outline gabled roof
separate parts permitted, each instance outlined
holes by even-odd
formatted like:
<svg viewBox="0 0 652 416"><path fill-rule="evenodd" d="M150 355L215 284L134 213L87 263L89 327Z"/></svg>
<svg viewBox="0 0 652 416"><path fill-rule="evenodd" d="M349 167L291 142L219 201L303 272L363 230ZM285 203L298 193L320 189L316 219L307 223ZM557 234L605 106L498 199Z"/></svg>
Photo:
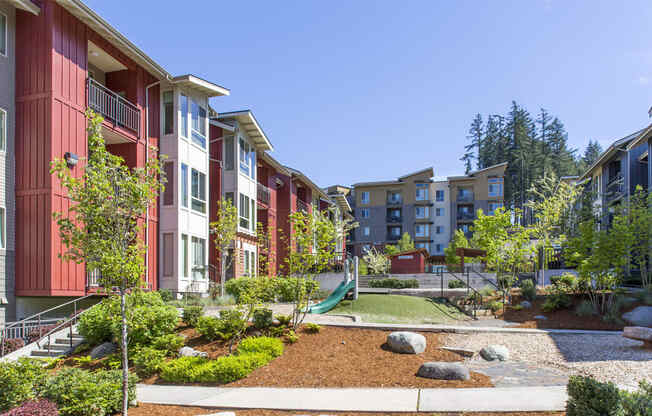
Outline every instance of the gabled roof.
<svg viewBox="0 0 652 416"><path fill-rule="evenodd" d="M30 0L9 0L7 1L15 7L33 14L36 15L40 14L40 7L32 1Z"/></svg>
<svg viewBox="0 0 652 416"><path fill-rule="evenodd" d="M383 181L361 182L352 184L352 187L371 186L382 186L403 185L407 183L404 180L410 177L418 175L424 173L428 173L430 178L434 176L434 172L433 167L428 167L415 172L410 173L402 176L397 179L398 180Z"/></svg>
<svg viewBox="0 0 652 416"><path fill-rule="evenodd" d="M223 121L233 119L237 120L244 131L255 144L257 149L263 151L269 151L273 150L273 147L260 125L254 116L252 110L245 110L235 111L223 113L219 113L218 116L213 118L218 121Z"/></svg>
<svg viewBox="0 0 652 416"><path fill-rule="evenodd" d="M396 257L405 255L418 253L424 255L424 257L428 258L430 256L429 255L428 251L424 248L414 248L416 249L412 249L394 254L393 254L388 257Z"/></svg>
<svg viewBox="0 0 652 416"><path fill-rule="evenodd" d="M309 178L304 174L300 171L290 167L286 165L285 168L291 172L291 176L300 180L310 187L311 189L316 190L320 197L328 199L328 195Z"/></svg>
<svg viewBox="0 0 652 416"><path fill-rule="evenodd" d="M456 180L471 179L478 174L484 172L504 166L506 167L508 164L508 162L504 162L497 164L481 169L469 172L470 173L466 175L456 176L452 176L448 177L448 180Z"/></svg>
<svg viewBox="0 0 652 416"><path fill-rule="evenodd" d="M434 176L434 172L433 167L429 167L418 171L404 175L398 178L399 181L402 181L407 178L418 175L422 173L428 173L430 177Z"/></svg>
<svg viewBox="0 0 652 416"><path fill-rule="evenodd" d="M173 84L184 86L196 90L209 97L230 95L230 91L223 87L200 78L191 74L185 74L187 75L176 76L169 81Z"/></svg>
<svg viewBox="0 0 652 416"><path fill-rule="evenodd" d="M625 147L629 149L628 145L634 140L638 138L646 129L641 129L612 143L600 156L580 177L580 181L584 179L592 173L595 168L601 165L610 158Z"/></svg>
<svg viewBox="0 0 652 416"><path fill-rule="evenodd" d="M279 172L289 177L293 174L283 165L266 152L262 152L258 154L259 159L260 158L269 164L275 169Z"/></svg>

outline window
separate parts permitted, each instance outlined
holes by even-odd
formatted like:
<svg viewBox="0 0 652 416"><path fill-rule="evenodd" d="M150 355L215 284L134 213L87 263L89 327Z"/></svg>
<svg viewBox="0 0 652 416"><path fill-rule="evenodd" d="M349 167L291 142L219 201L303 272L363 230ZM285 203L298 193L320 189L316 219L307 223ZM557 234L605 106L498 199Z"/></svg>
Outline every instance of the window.
<svg viewBox="0 0 652 416"><path fill-rule="evenodd" d="M394 237L400 237L401 233L401 228L399 227L391 227L390 230L390 235Z"/></svg>
<svg viewBox="0 0 652 416"><path fill-rule="evenodd" d="M6 150L7 128L7 115L6 111L0 108L0 151L2 151Z"/></svg>
<svg viewBox="0 0 652 416"><path fill-rule="evenodd" d="M370 196L368 191L365 191L361 192L361 203L364 204L369 204L370 200Z"/></svg>
<svg viewBox="0 0 652 416"><path fill-rule="evenodd" d="M361 218L369 218L369 208L361 208L360 214Z"/></svg>
<svg viewBox="0 0 652 416"><path fill-rule="evenodd" d="M5 249L7 248L6 241L6 210L4 207L0 207L0 249Z"/></svg>
<svg viewBox="0 0 652 416"><path fill-rule="evenodd" d="M257 211L256 206L256 202L254 199L250 199L251 209L251 231L255 233L256 231L256 217Z"/></svg>
<svg viewBox="0 0 652 416"><path fill-rule="evenodd" d="M460 226L459 229L465 233L471 232L470 231L470 225L468 224L464 224Z"/></svg>
<svg viewBox="0 0 652 416"><path fill-rule="evenodd" d="M198 171L193 168L191 171L191 208L196 211L203 213L205 213L206 207L206 175Z"/></svg>
<svg viewBox="0 0 652 416"><path fill-rule="evenodd" d="M174 233L163 233L163 251L164 255L163 262L163 276L173 276L174 260Z"/></svg>
<svg viewBox="0 0 652 416"><path fill-rule="evenodd" d="M418 224L416 225L415 226L415 233L416 237L425 237L429 236L429 226L428 226L424 224Z"/></svg>
<svg viewBox="0 0 652 416"><path fill-rule="evenodd" d="M488 206L489 210L489 215L493 215L496 209L503 207L503 203L499 202L489 202Z"/></svg>
<svg viewBox="0 0 652 416"><path fill-rule="evenodd" d="M182 206L188 208L188 166L182 162L181 167L180 187L181 203Z"/></svg>
<svg viewBox="0 0 652 416"><path fill-rule="evenodd" d="M186 278L189 277L189 258L188 235L182 233L181 237L182 251L182 276Z"/></svg>
<svg viewBox="0 0 652 416"><path fill-rule="evenodd" d="M418 206L416 206L415 209L415 214L417 219L424 219L429 217L429 211L428 207Z"/></svg>
<svg viewBox="0 0 652 416"><path fill-rule="evenodd" d="M470 188L460 188L459 187L458 192L457 200L463 202L469 202L473 201L474 197L473 192Z"/></svg>
<svg viewBox="0 0 652 416"><path fill-rule="evenodd" d="M501 197L503 194L503 178L489 178L488 181L489 182L488 187L488 193L489 197Z"/></svg>
<svg viewBox="0 0 652 416"><path fill-rule="evenodd" d="M388 203L401 203L401 194L398 192L390 192L392 191L388 192Z"/></svg>
<svg viewBox="0 0 652 416"><path fill-rule="evenodd" d="M7 16L1 13L0 14L0 55L7 56L7 44L8 42L7 37L7 33L8 27Z"/></svg>
<svg viewBox="0 0 652 416"><path fill-rule="evenodd" d="M163 114L164 120L164 134L172 134L174 125L173 108L173 91L167 91L163 93L163 104L164 110Z"/></svg>
<svg viewBox="0 0 652 416"><path fill-rule="evenodd" d="M241 227L246 229L250 229L250 198L243 194L239 194L239 216L240 220L239 222Z"/></svg>
<svg viewBox="0 0 652 416"><path fill-rule="evenodd" d="M164 189L163 194L163 205L174 205L174 191L173 193L174 188L173 184L174 184L174 162L165 162L164 167L164 172L166 176L167 182Z"/></svg>
<svg viewBox="0 0 652 416"><path fill-rule="evenodd" d="M244 263L243 267L244 275L248 275L249 274L248 272L250 267L249 264L249 252L248 250L244 250Z"/></svg>
<svg viewBox="0 0 652 416"><path fill-rule="evenodd" d="M436 234L442 234L444 229L444 227L442 226L436 226Z"/></svg>
<svg viewBox="0 0 652 416"><path fill-rule="evenodd" d="M401 217L401 209L390 209L388 212L388 214L389 220L394 221L400 221Z"/></svg>
<svg viewBox="0 0 652 416"><path fill-rule="evenodd" d="M442 245L440 244L436 244L435 247L435 251L438 252L438 253L442 251Z"/></svg>
<svg viewBox="0 0 652 416"><path fill-rule="evenodd" d="M192 237L193 262L193 266L192 277L196 280L204 278L205 256L205 240L197 237Z"/></svg>
<svg viewBox="0 0 652 416"><path fill-rule="evenodd" d="M370 227L366 226L367 227L363 227L363 236L367 236L366 237L370 236Z"/></svg>
<svg viewBox="0 0 652 416"><path fill-rule="evenodd" d="M426 243L418 242L420 243L415 243L415 248L419 249L423 248L427 248L427 244Z"/></svg>
<svg viewBox="0 0 652 416"><path fill-rule="evenodd" d="M180 94L180 108L181 118L180 125L180 135L185 138L188 138L188 98L185 94Z"/></svg>
<svg viewBox="0 0 652 416"><path fill-rule="evenodd" d="M194 100L191 100L192 128L192 141L199 146L205 149L206 145L206 110L201 106Z"/></svg>
<svg viewBox="0 0 652 416"><path fill-rule="evenodd" d="M417 183L416 186L416 200L419 201L428 200L428 187L429 185L425 183Z"/></svg>
<svg viewBox="0 0 652 416"><path fill-rule="evenodd" d="M234 170L234 136L229 136L224 139L224 152L225 170Z"/></svg>
<svg viewBox="0 0 652 416"><path fill-rule="evenodd" d="M436 208L436 212L435 215L438 216L443 216L444 214L444 208Z"/></svg>
<svg viewBox="0 0 652 416"><path fill-rule="evenodd" d="M249 150L249 145L242 137L239 140L240 147L239 151L240 159L240 171L249 177L250 159L249 154L250 148Z"/></svg>
<svg viewBox="0 0 652 416"><path fill-rule="evenodd" d="M436 190L436 201L440 202L444 201L444 190Z"/></svg>

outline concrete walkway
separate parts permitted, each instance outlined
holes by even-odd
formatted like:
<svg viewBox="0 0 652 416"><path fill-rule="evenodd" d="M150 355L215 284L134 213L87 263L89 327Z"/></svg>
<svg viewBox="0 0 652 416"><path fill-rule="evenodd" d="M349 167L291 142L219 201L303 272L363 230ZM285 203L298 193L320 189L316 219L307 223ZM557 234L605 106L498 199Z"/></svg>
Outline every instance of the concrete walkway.
<svg viewBox="0 0 652 416"><path fill-rule="evenodd" d="M137 385L137 401L145 403L239 409L264 409L310 411L402 412L496 412L519 411L564 411L567 398L565 386L535 387L480 388L456 389L413 389L379 388L243 388L153 385Z"/></svg>

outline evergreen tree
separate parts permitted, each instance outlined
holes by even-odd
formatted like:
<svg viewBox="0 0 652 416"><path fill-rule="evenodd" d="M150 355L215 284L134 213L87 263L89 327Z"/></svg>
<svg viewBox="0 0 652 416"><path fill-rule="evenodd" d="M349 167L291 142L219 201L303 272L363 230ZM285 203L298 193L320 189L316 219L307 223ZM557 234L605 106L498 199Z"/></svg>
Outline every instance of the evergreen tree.
<svg viewBox="0 0 652 416"><path fill-rule="evenodd" d="M591 165L597 161L601 154L602 154L603 150L599 143L596 141L589 140L589 142L581 159L581 161L585 165L585 169L588 169Z"/></svg>

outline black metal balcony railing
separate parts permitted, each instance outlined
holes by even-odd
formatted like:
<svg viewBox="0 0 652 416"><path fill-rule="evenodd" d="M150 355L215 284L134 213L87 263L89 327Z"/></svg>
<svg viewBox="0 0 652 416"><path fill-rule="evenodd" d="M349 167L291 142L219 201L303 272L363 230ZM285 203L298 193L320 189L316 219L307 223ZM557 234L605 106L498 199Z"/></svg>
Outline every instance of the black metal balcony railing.
<svg viewBox="0 0 652 416"><path fill-rule="evenodd" d="M457 198L457 202L473 202L474 198L474 194L471 192L466 192L462 193L458 193Z"/></svg>
<svg viewBox="0 0 652 416"><path fill-rule="evenodd" d="M401 236L399 233L398 235L390 232L388 232L387 235L387 240L390 241L395 241L400 240Z"/></svg>
<svg viewBox="0 0 652 416"><path fill-rule="evenodd" d="M394 197L388 196L387 199L387 205L402 205L402 198L400 197Z"/></svg>
<svg viewBox="0 0 652 416"><path fill-rule="evenodd" d="M138 107L93 79L88 78L88 107L101 115L106 119L111 121L115 124L132 131L137 135L140 135L141 113Z"/></svg>
<svg viewBox="0 0 652 416"><path fill-rule="evenodd" d="M269 205L270 201L270 189L262 184L261 183L257 183L257 200L261 203L265 205Z"/></svg>
<svg viewBox="0 0 652 416"><path fill-rule="evenodd" d="M398 216L393 216L389 215L391 216L387 216L386 221L389 223L401 223L402 221L402 217Z"/></svg>
<svg viewBox="0 0 652 416"><path fill-rule="evenodd" d="M457 212L457 220L473 220L476 218L475 217L474 213L470 212L466 212L462 211L463 212Z"/></svg>
<svg viewBox="0 0 652 416"><path fill-rule="evenodd" d="M623 175L618 174L613 178L609 181L606 187L606 201L612 201L624 195L625 189L625 183Z"/></svg>

